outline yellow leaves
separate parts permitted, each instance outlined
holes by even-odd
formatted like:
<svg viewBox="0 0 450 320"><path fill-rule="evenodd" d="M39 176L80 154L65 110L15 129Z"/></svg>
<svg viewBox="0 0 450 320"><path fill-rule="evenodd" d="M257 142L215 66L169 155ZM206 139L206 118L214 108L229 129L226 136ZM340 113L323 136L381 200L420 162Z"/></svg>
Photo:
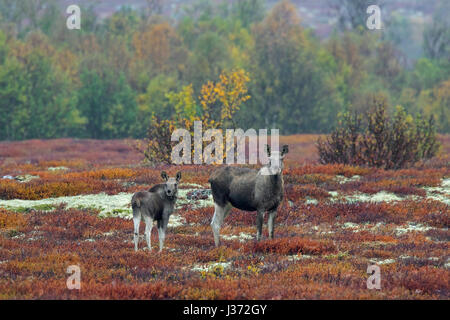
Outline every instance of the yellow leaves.
<svg viewBox="0 0 450 320"><path fill-rule="evenodd" d="M192 84L183 87L181 91L177 92L170 92L165 95L170 104L174 106L176 116L170 120L164 120L160 121L153 117L147 136L145 145L140 144L136 145L136 149L143 153L146 159L151 161L156 159L163 162L170 163L171 147L171 135L174 130L181 127L191 132L192 137L193 134L194 121L201 121L203 130L220 128L225 126L225 120L232 120L232 116L239 108L242 103L251 98L247 93L247 84L250 80L249 74L242 69L237 69L229 72L223 72L220 76L218 82L207 81L202 87L197 102L194 97L194 92ZM201 108L201 115L198 109L199 105Z"/></svg>
<svg viewBox="0 0 450 320"><path fill-rule="evenodd" d="M193 97L193 88L191 84L183 87L179 93L170 92L166 96L169 100L171 104L173 104L177 115L178 123L186 122L193 123L197 118L196 103Z"/></svg>
<svg viewBox="0 0 450 320"><path fill-rule="evenodd" d="M242 103L251 98L247 93L247 84L250 80L248 73L241 69L237 69L230 72L224 72L219 76L219 81L215 83L211 81L206 82L201 88L200 94L198 98L203 113L198 115L197 104L194 98L194 92L192 84L183 87L179 93L171 92L166 95L170 102L174 106L177 116L176 120L179 125L183 125L188 130L192 128L194 121L202 121L204 128L214 128L221 127L225 119L231 119L233 114L237 111ZM214 110L220 108L220 119L211 119Z"/></svg>
<svg viewBox="0 0 450 320"><path fill-rule="evenodd" d="M251 276L257 276L261 270L264 264L261 262L258 264L252 264L247 266L247 273Z"/></svg>
<svg viewBox="0 0 450 320"><path fill-rule="evenodd" d="M249 75L242 69L237 69L230 72L225 72L221 74L219 78L220 80L216 83L209 81L204 85L202 86L200 98L199 97L204 113L212 109L215 104L219 104L221 108L221 122L227 119L232 119L232 115L237 111L242 103L251 98L247 93L247 84L250 80Z"/></svg>

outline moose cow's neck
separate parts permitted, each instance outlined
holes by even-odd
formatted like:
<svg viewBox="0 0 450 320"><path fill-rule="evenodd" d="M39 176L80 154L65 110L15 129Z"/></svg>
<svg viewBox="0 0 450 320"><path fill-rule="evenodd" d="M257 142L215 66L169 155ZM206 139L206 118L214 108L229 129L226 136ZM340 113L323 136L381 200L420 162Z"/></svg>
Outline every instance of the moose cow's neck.
<svg viewBox="0 0 450 320"><path fill-rule="evenodd" d="M283 186L283 178L282 173L279 173L269 176L270 182L271 185L273 190L281 190Z"/></svg>
<svg viewBox="0 0 450 320"><path fill-rule="evenodd" d="M283 179L282 172L277 173L273 174L269 174L270 172L270 168L268 167L263 167L260 172L260 173L264 180L264 183L267 183L272 190L282 189L283 185Z"/></svg>

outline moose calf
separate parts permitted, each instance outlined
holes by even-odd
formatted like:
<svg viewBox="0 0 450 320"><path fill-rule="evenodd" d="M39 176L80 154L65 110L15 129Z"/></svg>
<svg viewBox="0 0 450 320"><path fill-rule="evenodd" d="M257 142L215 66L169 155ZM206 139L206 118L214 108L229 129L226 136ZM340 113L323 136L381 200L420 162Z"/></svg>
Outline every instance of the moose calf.
<svg viewBox="0 0 450 320"><path fill-rule="evenodd" d="M141 191L134 194L131 201L133 211L134 231L134 237L135 251L138 251L139 233L139 229L141 218L143 218L146 224L145 233L148 249L151 250L151 231L153 227L153 221L157 220L157 225L159 237L159 247L161 252L163 248L167 227L170 215L173 213L177 198L177 187L181 177L181 172L177 173L175 178L171 177L169 178L166 172L162 171L160 176L167 182L155 185L147 191Z"/></svg>

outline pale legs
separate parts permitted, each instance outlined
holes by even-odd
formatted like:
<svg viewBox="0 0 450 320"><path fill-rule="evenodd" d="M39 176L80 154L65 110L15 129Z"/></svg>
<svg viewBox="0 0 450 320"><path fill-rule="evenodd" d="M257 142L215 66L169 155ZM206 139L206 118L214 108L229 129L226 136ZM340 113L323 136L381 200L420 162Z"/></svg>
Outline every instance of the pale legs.
<svg viewBox="0 0 450 320"><path fill-rule="evenodd" d="M257 214L256 224L257 228L257 234L256 238L258 242L259 241L261 240L262 232L263 223L264 221L265 211L258 211Z"/></svg>
<svg viewBox="0 0 450 320"><path fill-rule="evenodd" d="M211 225L213 232L214 237L215 245L217 248L220 244L220 230L224 220L230 211L231 207L231 204L226 204L224 208L215 203L215 210Z"/></svg>
<svg viewBox="0 0 450 320"><path fill-rule="evenodd" d="M141 219L141 215L139 211L139 209L135 210L137 211L133 210L133 214L134 230L134 239L135 251L138 251L139 235L139 228Z"/></svg>
<svg viewBox="0 0 450 320"><path fill-rule="evenodd" d="M139 230L141 219L141 214L140 209L134 209L133 212L134 234L134 239L135 251L138 251L139 237ZM147 242L148 250L151 251L151 232L153 225L153 220L150 216L144 215L143 214L144 221L146 225L144 234Z"/></svg>
<svg viewBox="0 0 450 320"><path fill-rule="evenodd" d="M163 215L163 216L161 220L158 220L158 225L159 243L160 247L159 252L161 252L164 246L165 239L169 216Z"/></svg>
<svg viewBox="0 0 450 320"><path fill-rule="evenodd" d="M144 220L146 225L145 230L145 236L149 252L150 251L152 250L151 245L151 233L153 226L153 219L149 216L144 216Z"/></svg>
<svg viewBox="0 0 450 320"><path fill-rule="evenodd" d="M274 222L277 212L276 210L269 212L268 220L268 224L269 238L272 239L274 238Z"/></svg>

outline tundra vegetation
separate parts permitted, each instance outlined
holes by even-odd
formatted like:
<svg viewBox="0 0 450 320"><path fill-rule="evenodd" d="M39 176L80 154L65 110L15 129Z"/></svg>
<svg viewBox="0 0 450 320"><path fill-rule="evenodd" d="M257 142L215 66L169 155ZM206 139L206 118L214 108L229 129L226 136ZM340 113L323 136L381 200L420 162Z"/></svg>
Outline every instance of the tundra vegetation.
<svg viewBox="0 0 450 320"><path fill-rule="evenodd" d="M208 178L217 167L212 165L161 166L154 168L142 165L142 155L131 147L132 141L124 140L106 141L66 139L0 143L0 177L30 174L39 178L25 182L8 178L0 179L1 202L0 215L0 298L104 299L335 299L365 298L373 299L449 299L450 262L448 258L450 181L449 161L450 139L448 135L437 135L443 147L441 152L430 160L399 170L340 164L317 164L316 135L281 136L281 143L290 145L284 163L285 198L278 209L275 237L271 240L265 228L260 242L255 239L256 214L233 208L224 221L221 231L221 246L215 247L210 225L214 212L213 199L182 201L181 195L189 190L209 188ZM183 174L176 210L170 218L165 247L162 253L158 253L157 232L151 233L153 251L134 251L132 211L129 205L132 194L161 183L160 172L165 169L172 178L181 168ZM78 208L54 201L51 206L14 206L14 199L46 199L50 197L96 195L103 191L110 195L129 194L124 210L126 215L111 212L106 219L93 204ZM381 290L369 290L366 285L368 264L377 263L381 269ZM82 290L67 290L67 267L71 265L80 265ZM54 167L66 167L68 170L48 170Z"/></svg>
<svg viewBox="0 0 450 320"><path fill-rule="evenodd" d="M450 299L449 223L450 189L450 80L448 1L444 0L423 32L423 50L418 56L405 58L400 45L420 37L408 21L383 16L383 32L366 30L360 11L369 0L330 1L338 14L338 29L325 39L302 23L303 11L287 0L278 1L272 8L265 8L263 0L215 1L194 0L169 18L158 6L140 11L125 6L107 18L99 18L92 8L83 8L81 30L67 30L64 11L56 0L0 0L0 299L441 299ZM233 208L220 224L221 245L216 247L211 225L215 209L209 179L218 168L214 165L169 165L174 128L186 128L190 133L197 120L206 129L280 129L280 145L289 145L289 152L283 160L283 195L277 191L273 205L256 209L277 209L276 232L254 227L273 223L274 214L266 217ZM160 183L162 170L172 177L182 170L177 201L168 223L164 250L135 250L132 195ZM367 289L367 266L375 263L381 267L381 290ZM81 272L81 290L69 290L66 285L68 266L79 265ZM147 245L155 249L157 234L147 228ZM253 172L261 167L256 165L239 165L241 172ZM225 200L237 203L230 193ZM255 209L247 204L240 209Z"/></svg>

